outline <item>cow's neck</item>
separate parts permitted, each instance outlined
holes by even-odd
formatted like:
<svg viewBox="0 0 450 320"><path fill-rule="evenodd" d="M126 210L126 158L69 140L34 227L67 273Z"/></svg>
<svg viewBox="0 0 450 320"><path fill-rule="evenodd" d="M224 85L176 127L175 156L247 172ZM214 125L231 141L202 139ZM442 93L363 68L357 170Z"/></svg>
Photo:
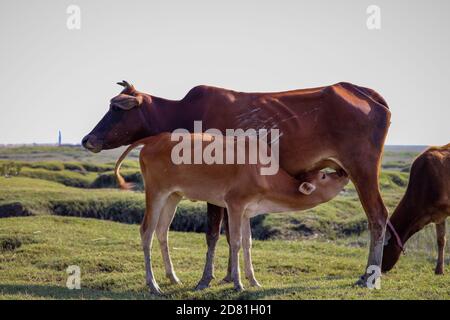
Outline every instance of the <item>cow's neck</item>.
<svg viewBox="0 0 450 320"><path fill-rule="evenodd" d="M394 212L390 218L392 224L403 243L404 243L413 235L424 227L424 226L430 222L424 219L424 214L422 206L415 203L411 202L407 193L402 199L396 208Z"/></svg>
<svg viewBox="0 0 450 320"><path fill-rule="evenodd" d="M177 129L186 129L192 132L194 121L197 120L201 120L204 113L202 109L190 104L183 103L183 100L179 101L169 100L157 97L152 97L152 105L146 105L143 112L144 112L147 123L148 132L146 132L146 136L153 135L164 132L171 132Z"/></svg>

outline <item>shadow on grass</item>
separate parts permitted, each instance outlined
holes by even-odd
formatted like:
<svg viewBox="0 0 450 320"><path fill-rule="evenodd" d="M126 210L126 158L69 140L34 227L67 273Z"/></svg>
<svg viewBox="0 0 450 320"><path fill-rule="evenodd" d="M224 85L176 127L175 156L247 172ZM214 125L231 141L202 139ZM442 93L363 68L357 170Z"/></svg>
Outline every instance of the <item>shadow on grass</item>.
<svg viewBox="0 0 450 320"><path fill-rule="evenodd" d="M324 288L320 286L289 286L291 287L279 288L270 288L266 289L262 288L254 291L245 291L239 294L235 299L244 300L269 299L275 298L280 296L284 299L289 299L289 296L293 297L296 296L305 296L305 293L311 293L318 290L324 290ZM343 285L338 285L326 287L327 290L341 290L346 288L350 288L353 286L346 284L341 284Z"/></svg>
<svg viewBox="0 0 450 320"><path fill-rule="evenodd" d="M32 298L39 299L116 299L120 300L129 299L155 299L156 297L144 292L116 292L83 288L79 290L71 290L64 287L52 285L22 285L0 284L0 295L13 295L18 297L16 298L34 299Z"/></svg>
<svg viewBox="0 0 450 320"><path fill-rule="evenodd" d="M233 300L252 300L277 298L286 299L292 299L292 297L307 296L307 293L311 293L326 289L329 290L341 290L355 287L351 284L347 283L342 283L342 284L324 287L322 286L316 286L300 285L288 286L280 288L267 287L257 288L246 287L247 290L243 292L237 292L233 289L232 284L217 284L208 289L198 292L202 295L200 298L196 297L192 297L188 299L222 300L232 299ZM194 292L194 287L180 287L175 289L164 291L166 292L165 299L180 299L180 296L187 292ZM216 290L218 286L220 289Z"/></svg>
<svg viewBox="0 0 450 320"><path fill-rule="evenodd" d="M0 284L0 295L14 296L14 298L22 299L87 299L85 300L106 299L125 300L129 299L138 300L147 299L145 300L164 299L180 299L187 292L194 290L190 287L179 288L166 291L166 294L160 297L150 294L144 290L140 291L113 292L104 290L98 290L83 288L79 290L70 290L64 287L52 285L22 285ZM239 293L235 292L231 287L223 288L222 290L213 292L207 290L202 293L201 299L217 299L252 300L270 298L274 296L282 296L287 299L291 295L295 295L322 289L321 287L311 286L293 286L282 288L262 288L254 290L250 290ZM341 289L348 286L344 285L327 288L331 290L336 289ZM196 299L192 297L190 299Z"/></svg>

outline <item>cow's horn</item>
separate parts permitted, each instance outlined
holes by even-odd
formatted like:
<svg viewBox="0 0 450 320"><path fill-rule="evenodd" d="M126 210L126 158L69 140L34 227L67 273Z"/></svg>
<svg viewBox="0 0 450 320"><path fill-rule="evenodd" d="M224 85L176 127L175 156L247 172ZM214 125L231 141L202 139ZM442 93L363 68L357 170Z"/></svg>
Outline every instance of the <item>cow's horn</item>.
<svg viewBox="0 0 450 320"><path fill-rule="evenodd" d="M126 88L130 88L133 86L127 82L128 81L122 80L122 82L117 82L117 84Z"/></svg>

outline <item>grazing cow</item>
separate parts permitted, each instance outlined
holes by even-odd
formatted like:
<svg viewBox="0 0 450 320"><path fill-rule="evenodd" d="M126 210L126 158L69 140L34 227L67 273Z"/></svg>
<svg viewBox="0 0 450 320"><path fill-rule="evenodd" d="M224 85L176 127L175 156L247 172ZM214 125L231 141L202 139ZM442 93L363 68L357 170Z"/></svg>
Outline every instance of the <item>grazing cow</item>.
<svg viewBox="0 0 450 320"><path fill-rule="evenodd" d="M293 176L309 171L318 170L328 167L345 170L355 185L361 202L369 221L370 237L370 246L367 266L381 266L385 229L388 213L380 194L378 182L381 156L390 121L390 112L384 99L373 90L344 82L318 88L269 93L247 93L207 86L195 86L184 98L178 101L164 99L140 92L127 83L123 81L124 90L111 100L110 109L91 132L83 138L82 145L94 152L130 144L143 138L163 132L170 132L181 127L193 132L195 121L202 121L203 129L216 128L225 134L227 129L247 129L277 128L280 132L280 167L289 174ZM219 235L220 226L225 209L208 203L207 257L214 257L215 248ZM213 265L206 264L199 288L207 287L213 278ZM367 280L371 274L366 269L358 284L368 285ZM207 259L207 263L212 263L212 259Z"/></svg>
<svg viewBox="0 0 450 320"><path fill-rule="evenodd" d="M391 235L385 247L382 266L382 271L386 272L392 269L398 260L406 241L417 232L430 223L435 223L437 236L438 254L437 264L435 270L436 274L444 274L444 252L446 240L446 229L445 220L450 214L450 144L440 147L431 147L418 156L412 164L409 181L406 192L390 219L390 231Z"/></svg>
<svg viewBox="0 0 450 320"><path fill-rule="evenodd" d="M227 209L228 213L230 237L232 278L234 282L234 288L239 291L244 290L240 278L238 255L242 242L244 249L245 273L252 286L260 286L254 276L250 253L251 239L250 218L259 214L271 212L280 212L308 209L333 199L350 180L343 171L331 173L315 172L306 174L303 181L298 181L282 170L273 175L261 175L261 169L264 167L259 160L254 164L174 164L172 151L179 142L172 141L170 133L162 133L134 143L124 152L117 162L115 172L119 185L123 188L128 187L119 171L122 161L130 151L140 145L144 146L140 154L140 164L145 186L146 211L140 228L146 268L146 280L152 293L160 295L161 291L154 277L151 265L151 245L155 230L159 240L167 276L174 282L179 282L174 272L168 249L168 230L176 210L177 205L183 196L189 199L205 201ZM224 154L231 148L237 147L236 154L248 154L249 144L242 145L218 135L214 136L206 134L187 134L191 142L189 155L194 154L200 148L208 146L213 140L220 139Z"/></svg>

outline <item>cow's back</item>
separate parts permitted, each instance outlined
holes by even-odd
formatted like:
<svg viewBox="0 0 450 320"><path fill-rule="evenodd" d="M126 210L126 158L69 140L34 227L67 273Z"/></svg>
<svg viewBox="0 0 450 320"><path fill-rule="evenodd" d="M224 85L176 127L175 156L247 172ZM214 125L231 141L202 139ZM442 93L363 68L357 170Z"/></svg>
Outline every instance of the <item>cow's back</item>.
<svg viewBox="0 0 450 320"><path fill-rule="evenodd" d="M445 146L429 148L416 158L411 167L410 178L405 196L421 208L428 208L445 206L450 207L450 143Z"/></svg>
<svg viewBox="0 0 450 320"><path fill-rule="evenodd" d="M225 135L226 129L261 130L279 129L280 136L280 166L292 175L303 171L315 169L329 165L328 159L335 159L339 161L343 154L359 153L363 152L380 154L389 125L390 113L384 99L373 90L348 83L340 83L330 86L281 92L261 93L248 93L207 86L198 86L191 90L182 101L196 110L203 110L197 120L202 120L203 130L216 127Z"/></svg>

